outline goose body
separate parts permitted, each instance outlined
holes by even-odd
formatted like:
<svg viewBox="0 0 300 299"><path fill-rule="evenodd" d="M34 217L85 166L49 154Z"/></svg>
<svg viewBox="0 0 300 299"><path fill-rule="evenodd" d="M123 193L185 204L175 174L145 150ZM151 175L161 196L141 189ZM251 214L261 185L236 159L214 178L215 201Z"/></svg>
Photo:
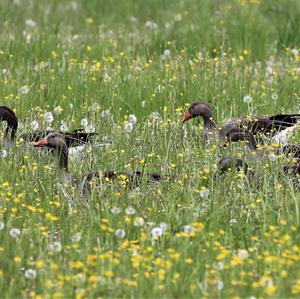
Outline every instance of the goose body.
<svg viewBox="0 0 300 299"><path fill-rule="evenodd" d="M93 182L93 180L97 180L101 184L111 181L118 181L122 180L126 185L128 184L135 185L139 183L143 177L146 177L147 182L158 182L164 178L168 176L164 176L157 173L147 173L147 174L137 171L132 173L128 173L113 171L98 171L89 173L83 176L83 180L82 185L83 189L88 190L90 189ZM46 147L54 150L58 156L59 160L59 168L64 172L63 178L71 182L72 180L68 167L68 159L69 155L68 148L66 140L67 137L60 133L50 133L44 138L38 141L34 145L34 147Z"/></svg>
<svg viewBox="0 0 300 299"><path fill-rule="evenodd" d="M207 141L212 136L218 135L222 139L231 129L236 128L242 129L249 132L253 134L261 133L273 135L277 132L279 132L287 128L294 126L300 118L300 114L282 114L271 116L245 116L225 122L222 126L218 126L214 120L212 110L209 105L205 103L200 101L192 102L187 112L186 112L182 121L183 123L193 118L198 117L202 117L204 121L204 137Z"/></svg>

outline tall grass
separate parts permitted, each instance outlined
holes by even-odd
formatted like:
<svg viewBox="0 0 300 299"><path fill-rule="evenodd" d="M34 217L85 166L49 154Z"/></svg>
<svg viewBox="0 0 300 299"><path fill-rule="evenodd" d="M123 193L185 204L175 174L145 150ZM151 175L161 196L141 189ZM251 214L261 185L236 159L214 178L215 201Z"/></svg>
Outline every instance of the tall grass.
<svg viewBox="0 0 300 299"><path fill-rule="evenodd" d="M194 119L182 127L181 118L189 103L200 98L212 105L218 123L239 115L299 112L299 38L300 3L295 0L170 1L37 1L0 1L2 28L0 35L0 102L16 110L20 123L19 132L32 130L32 121L38 121L41 130L51 125L44 120L44 112L52 112L55 118L50 127L59 130L63 120L70 129L80 128L83 117L99 132L98 140L112 140L112 147L87 152L80 159L70 159L70 170L76 182L87 172L103 170L161 172L177 179L154 185L143 182L138 189L130 189L117 182L93 188L90 194L83 194L75 181L72 186L62 185L55 157L20 142L1 159L0 182L0 293L7 298L24 297L29 298L159 297L298 297L300 291L299 262L299 193L294 180L284 176L282 168L288 161L279 153L275 162L267 154L260 160L245 152L246 145L242 143L223 148L205 145L202 139L202 121ZM219 158L226 155L244 158L255 173L253 177L233 170L221 176L216 169ZM138 121L129 134L123 130L130 114L137 115ZM247 94L254 100L248 105L242 100ZM155 232L162 236L153 237Z"/></svg>

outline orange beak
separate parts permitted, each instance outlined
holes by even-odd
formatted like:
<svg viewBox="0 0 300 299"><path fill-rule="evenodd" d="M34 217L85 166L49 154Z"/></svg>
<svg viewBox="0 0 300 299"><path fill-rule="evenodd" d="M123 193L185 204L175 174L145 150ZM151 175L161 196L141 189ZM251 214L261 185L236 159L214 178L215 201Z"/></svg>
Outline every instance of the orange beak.
<svg viewBox="0 0 300 299"><path fill-rule="evenodd" d="M190 118L191 120L191 116L192 117L190 112L188 110L185 114L183 119L182 122L183 123L189 120Z"/></svg>
<svg viewBox="0 0 300 299"><path fill-rule="evenodd" d="M34 147L44 147L48 145L48 141L45 137L44 139L42 139L38 141L34 144Z"/></svg>

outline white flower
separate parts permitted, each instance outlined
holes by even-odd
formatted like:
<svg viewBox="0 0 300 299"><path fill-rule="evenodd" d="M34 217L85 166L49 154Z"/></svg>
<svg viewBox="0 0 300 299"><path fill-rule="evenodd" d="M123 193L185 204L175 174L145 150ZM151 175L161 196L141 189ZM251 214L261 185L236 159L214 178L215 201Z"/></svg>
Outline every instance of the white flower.
<svg viewBox="0 0 300 299"><path fill-rule="evenodd" d="M1 158L5 158L7 155L7 151L3 149L4 150L0 150L0 156Z"/></svg>
<svg viewBox="0 0 300 299"><path fill-rule="evenodd" d="M278 159L278 158L274 153L270 153L272 154L269 154L268 159L273 162L277 161Z"/></svg>
<svg viewBox="0 0 300 299"><path fill-rule="evenodd" d="M195 228L193 226L189 225L185 225L184 227L183 225L183 229L185 233L190 233L195 231Z"/></svg>
<svg viewBox="0 0 300 299"><path fill-rule="evenodd" d="M276 101L278 98L278 97L277 93L273 92L271 96L272 100Z"/></svg>
<svg viewBox="0 0 300 299"><path fill-rule="evenodd" d="M115 232L115 235L119 238L121 239L125 237L126 233L125 234L125 230L121 229L117 229Z"/></svg>
<svg viewBox="0 0 300 299"><path fill-rule="evenodd" d="M59 114L63 111L62 107L60 106L56 106L55 108L54 106L53 112L58 115Z"/></svg>
<svg viewBox="0 0 300 299"><path fill-rule="evenodd" d="M73 243L79 242L80 241L82 237L81 233L76 233L76 234L72 236L71 241Z"/></svg>
<svg viewBox="0 0 300 299"><path fill-rule="evenodd" d="M165 23L165 28L168 29L171 27L171 24L168 22Z"/></svg>
<svg viewBox="0 0 300 299"><path fill-rule="evenodd" d="M224 287L224 282L220 280L219 279L216 283L216 285L215 285L218 291L219 289L219 291L222 290Z"/></svg>
<svg viewBox="0 0 300 299"><path fill-rule="evenodd" d="M203 189L201 189L199 194L201 194L199 195L203 198L207 198L210 194L210 193L209 189L205 188Z"/></svg>
<svg viewBox="0 0 300 299"><path fill-rule="evenodd" d="M214 162L211 166L212 171L214 172L218 171L218 165L215 163Z"/></svg>
<svg viewBox="0 0 300 299"><path fill-rule="evenodd" d="M25 278L30 279L35 279L37 275L36 270L32 269L27 269L25 272Z"/></svg>
<svg viewBox="0 0 300 299"><path fill-rule="evenodd" d="M39 127L39 124L37 120L33 120L31 123L31 128L33 131L37 131Z"/></svg>
<svg viewBox="0 0 300 299"><path fill-rule="evenodd" d="M16 238L20 236L21 234L21 233L20 229L16 228L12 228L10 231L10 236L14 238Z"/></svg>
<svg viewBox="0 0 300 299"><path fill-rule="evenodd" d="M174 18L174 20L178 22L182 20L182 18L181 14L176 14Z"/></svg>
<svg viewBox="0 0 300 299"><path fill-rule="evenodd" d="M100 115L102 118L109 117L111 116L111 111L109 110L106 110L102 111Z"/></svg>
<svg viewBox="0 0 300 299"><path fill-rule="evenodd" d="M157 238L162 236L163 232L163 229L159 227L156 227L151 230L151 234L153 239L157 239Z"/></svg>
<svg viewBox="0 0 300 299"><path fill-rule="evenodd" d="M28 26L32 27L36 27L37 23L33 20L32 19L28 19L25 21L25 25Z"/></svg>
<svg viewBox="0 0 300 299"><path fill-rule="evenodd" d="M168 226L166 223L162 222L159 224L159 226L163 231L167 230Z"/></svg>
<svg viewBox="0 0 300 299"><path fill-rule="evenodd" d="M234 219L230 219L229 224L232 225L237 224L237 220L233 218Z"/></svg>
<svg viewBox="0 0 300 299"><path fill-rule="evenodd" d="M29 85L25 85L21 87L20 86L19 92L21 95L25 95L28 94L29 90L30 90L28 86Z"/></svg>
<svg viewBox="0 0 300 299"><path fill-rule="evenodd" d="M0 221L0 230L3 230L5 226L4 222Z"/></svg>
<svg viewBox="0 0 300 299"><path fill-rule="evenodd" d="M146 102L144 99L141 103L142 108L145 108L147 102Z"/></svg>
<svg viewBox="0 0 300 299"><path fill-rule="evenodd" d="M61 121L61 124L60 129L63 133L64 132L68 131L68 127L66 123L63 121Z"/></svg>
<svg viewBox="0 0 300 299"><path fill-rule="evenodd" d="M128 122L134 125L137 123L137 117L135 115L131 114L128 116Z"/></svg>
<svg viewBox="0 0 300 299"><path fill-rule="evenodd" d="M214 263L214 267L218 270L223 270L224 268L224 263L222 262L216 262L218 263Z"/></svg>
<svg viewBox="0 0 300 299"><path fill-rule="evenodd" d="M141 217L136 217L134 220L134 226L143 226L144 222L144 219Z"/></svg>
<svg viewBox="0 0 300 299"><path fill-rule="evenodd" d="M53 122L54 118L52 112L47 112L44 114L44 118L45 122L49 123L50 124Z"/></svg>
<svg viewBox="0 0 300 299"><path fill-rule="evenodd" d="M86 133L94 133L95 131L95 125L90 124L90 125L85 126L84 128Z"/></svg>
<svg viewBox="0 0 300 299"><path fill-rule="evenodd" d="M135 16L131 16L130 18L130 22L133 23L137 23L138 21L138 20Z"/></svg>
<svg viewBox="0 0 300 299"><path fill-rule="evenodd" d="M88 125L88 120L85 118L81 120L80 124L85 127Z"/></svg>
<svg viewBox="0 0 300 299"><path fill-rule="evenodd" d="M111 209L111 213L114 214L119 214L121 211L122 210L118 207L114 207Z"/></svg>
<svg viewBox="0 0 300 299"><path fill-rule="evenodd" d="M50 244L49 243L48 249L51 251L56 252L60 252L62 250L62 246L60 242L58 241L56 241L54 242Z"/></svg>
<svg viewBox="0 0 300 299"><path fill-rule="evenodd" d="M241 259L243 260L248 258L249 254L247 250L245 249L239 249L237 253L237 256Z"/></svg>
<svg viewBox="0 0 300 299"><path fill-rule="evenodd" d="M291 49L291 53L296 56L300 53L299 52L296 48L292 48L294 49Z"/></svg>
<svg viewBox="0 0 300 299"><path fill-rule="evenodd" d="M151 118L156 121L161 121L161 117L159 113L157 112L153 112L150 114L150 118Z"/></svg>
<svg viewBox="0 0 300 299"><path fill-rule="evenodd" d="M133 124L131 123L126 123L124 126L124 130L126 133L130 133L133 129Z"/></svg>
<svg viewBox="0 0 300 299"><path fill-rule="evenodd" d="M171 51L169 49L165 49L163 53L163 55L165 58L170 56L171 55Z"/></svg>
<svg viewBox="0 0 300 299"><path fill-rule="evenodd" d="M151 227L155 225L155 222L147 222L147 226Z"/></svg>
<svg viewBox="0 0 300 299"><path fill-rule="evenodd" d="M128 215L134 215L136 212L134 208L130 206L126 208L125 213Z"/></svg>
<svg viewBox="0 0 300 299"><path fill-rule="evenodd" d="M92 111L97 111L100 107L98 103L97 102L93 102L91 106L90 107Z"/></svg>
<svg viewBox="0 0 300 299"><path fill-rule="evenodd" d="M247 95L243 97L243 101L247 104L251 103L253 99L252 98L250 95Z"/></svg>
<svg viewBox="0 0 300 299"><path fill-rule="evenodd" d="M145 24L145 27L151 29L155 29L159 26L154 22L149 20L149 22L148 20Z"/></svg>

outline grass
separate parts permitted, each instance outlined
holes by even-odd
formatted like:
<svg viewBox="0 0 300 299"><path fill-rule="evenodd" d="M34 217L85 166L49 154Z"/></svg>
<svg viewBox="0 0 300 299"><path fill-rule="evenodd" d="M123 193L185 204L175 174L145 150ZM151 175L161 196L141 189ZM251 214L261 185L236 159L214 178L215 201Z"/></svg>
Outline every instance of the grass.
<svg viewBox="0 0 300 299"><path fill-rule="evenodd" d="M0 292L4 298L61 298L136 297L141 298L258 297L299 297L300 289L299 265L300 255L299 222L299 192L291 180L282 175L282 166L287 162L281 155L274 163L266 157L258 162L251 154L244 155L244 144L235 144L221 150L215 146L205 147L202 137L202 121L194 119L183 127L180 120L189 103L200 98L210 103L219 122L241 115L298 112L300 91L299 78L299 1L294 0L162 1L49 1L4 1L0 3L2 26L0 37L0 102L16 110L21 126L18 133L31 130L31 122L36 119L43 130L50 125L43 120L45 112L54 112L53 129L59 129L63 120L71 130L80 127L81 119L87 118L99 134L99 140L108 139L113 142L110 148L86 153L84 158L70 160L70 170L77 178L92 170L107 170L130 171L142 169L176 176L176 182L163 182L157 186L144 183L136 190L124 188L118 183L94 188L89 196L83 196L76 185L65 186L60 183L55 157L44 155L34 148L20 143L3 158L0 173ZM244 157L257 174L254 178L232 171L220 177L214 170L219 158L226 155ZM137 115L138 121L129 135L124 130L129 114ZM161 236L153 239L153 229L160 227ZM248 106L242 99L249 94L253 100ZM20 236L12 237L14 227L20 231Z"/></svg>

